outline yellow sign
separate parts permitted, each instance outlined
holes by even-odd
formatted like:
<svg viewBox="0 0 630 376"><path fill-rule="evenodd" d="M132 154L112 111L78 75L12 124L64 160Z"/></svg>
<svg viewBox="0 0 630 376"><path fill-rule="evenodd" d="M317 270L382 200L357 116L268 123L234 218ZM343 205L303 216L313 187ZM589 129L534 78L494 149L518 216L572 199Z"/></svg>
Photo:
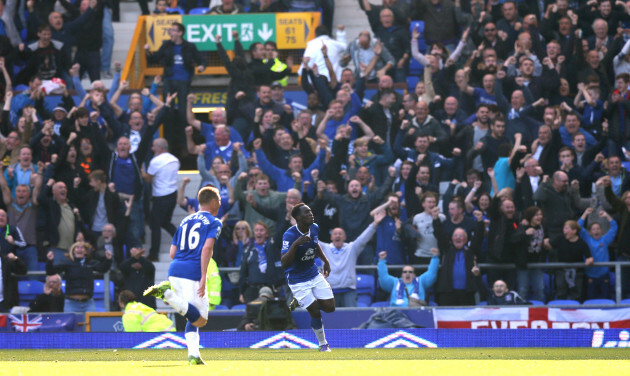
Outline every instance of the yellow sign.
<svg viewBox="0 0 630 376"><path fill-rule="evenodd" d="M306 43L310 40L315 38L315 27L319 24L320 14L316 12L312 13L276 13L276 41L278 49L302 49L306 48Z"/></svg>
<svg viewBox="0 0 630 376"><path fill-rule="evenodd" d="M170 15L166 16L152 16L146 17L146 23L147 43L149 44L151 53L157 51L163 42L163 41L171 39L168 32L172 24L176 22L182 23L182 15Z"/></svg>

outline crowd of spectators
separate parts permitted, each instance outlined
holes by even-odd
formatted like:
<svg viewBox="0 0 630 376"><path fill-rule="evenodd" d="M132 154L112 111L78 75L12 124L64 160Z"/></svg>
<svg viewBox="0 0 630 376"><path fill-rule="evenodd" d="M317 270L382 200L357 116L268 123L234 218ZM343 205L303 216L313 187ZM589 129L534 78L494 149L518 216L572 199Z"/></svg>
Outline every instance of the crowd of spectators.
<svg viewBox="0 0 630 376"><path fill-rule="evenodd" d="M162 229L173 233L171 219L176 206L194 212L198 203L184 194L189 179L176 186L181 157L194 155L203 184L216 185L222 196L219 216L225 225L212 256L219 266L241 268L225 276L224 300L247 303L258 298L263 286L278 295L288 290L279 260L282 234L295 223L289 212L296 203L305 202L313 209L323 250L335 266L329 278L339 307L357 305L356 265L378 265L379 297L395 306L418 305L434 299L441 305L474 305L476 292L501 305L531 300L611 298L610 269L592 263L628 259L630 181L628 177L630 121L629 5L621 1L494 2L437 0L387 1L377 7L364 0L358 4L368 16L370 26L348 43L343 25L337 26L335 39L328 21L316 28L316 38L308 43L298 71L308 102L300 112L283 93L294 62L280 61L275 43L252 43L247 54L234 31L235 51L231 59L216 36L218 54L230 77L226 107L214 110L206 121L194 115L190 83L205 64L193 44L186 42L184 26L175 22L169 30L170 40L146 57L165 66L164 77L155 77L151 87L131 94L125 107L118 100L129 84L116 75L108 91L99 79L99 53L89 41L73 40L90 17L104 17L101 0L84 0L57 30L55 12L28 1L27 45L2 36L1 81L4 85L0 149L2 161L0 227L4 298L0 294L0 309L8 309L15 301L7 273L36 269L38 260L46 262L46 273L66 278L65 309L91 310L93 271L111 271L117 286L141 297L141 291L153 282ZM46 86L52 77L66 78L56 106L50 106ZM548 262L583 263L587 268L531 269L527 264ZM241 4L224 0L210 14L240 13ZM290 10L310 2L262 3L260 9ZM143 251L145 220L152 230L150 253ZM424 29L408 31L411 19L424 20ZM422 73L410 73L410 58L424 67ZM93 82L87 93L79 80L86 73ZM629 273L623 273L623 294L630 294ZM419 278L412 264L429 267ZM24 91L13 94L13 84L26 84ZM401 278L392 276L400 272L386 265L403 265ZM156 131L164 123L165 138L157 138ZM66 50L76 51L72 66ZM37 19L50 21L29 29ZM500 266L480 270L479 263ZM371 97L364 96L371 87L377 88ZM156 3L162 13L166 4L161 0ZM156 301L139 299L153 308ZM73 86L79 101L69 94Z"/></svg>

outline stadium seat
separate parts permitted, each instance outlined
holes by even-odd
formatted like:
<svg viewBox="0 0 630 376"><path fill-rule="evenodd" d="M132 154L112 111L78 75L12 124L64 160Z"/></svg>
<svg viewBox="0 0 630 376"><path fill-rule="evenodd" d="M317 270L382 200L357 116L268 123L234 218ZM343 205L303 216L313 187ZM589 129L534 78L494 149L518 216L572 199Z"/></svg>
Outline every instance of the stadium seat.
<svg viewBox="0 0 630 376"><path fill-rule="evenodd" d="M578 301L574 300L552 300L548 302L547 305L580 305L580 303Z"/></svg>
<svg viewBox="0 0 630 376"><path fill-rule="evenodd" d="M625 299L623 300L622 300L618 303L621 304L625 304L630 305L630 299Z"/></svg>
<svg viewBox="0 0 630 376"><path fill-rule="evenodd" d="M389 301L381 301L379 302L375 302L370 305L370 307L388 307L390 306Z"/></svg>
<svg viewBox="0 0 630 376"><path fill-rule="evenodd" d="M246 308L246 304L237 304L233 306L232 305L231 310L245 310Z"/></svg>
<svg viewBox="0 0 630 376"><path fill-rule="evenodd" d="M181 15L185 15L185 11L182 9L178 7L173 7L175 8L166 8L166 12L170 14L175 13L179 13Z"/></svg>
<svg viewBox="0 0 630 376"><path fill-rule="evenodd" d="M417 84L420 80L419 76L408 76L406 77L407 83L407 85L409 92L415 92L415 88Z"/></svg>
<svg viewBox="0 0 630 376"><path fill-rule="evenodd" d="M189 11L189 15L203 15L209 13L210 9L206 7L203 7L199 8L194 8Z"/></svg>
<svg viewBox="0 0 630 376"><path fill-rule="evenodd" d="M362 274L356 274L356 290L358 297L357 301L364 303L369 307L372 302L374 296L375 286L375 280L372 275Z"/></svg>
<svg viewBox="0 0 630 376"><path fill-rule="evenodd" d="M613 305L617 303L613 300L609 299L589 299L585 301L584 300L583 305Z"/></svg>
<svg viewBox="0 0 630 376"><path fill-rule="evenodd" d="M529 302L533 305L545 305L545 303L541 301L535 300L529 300Z"/></svg>
<svg viewBox="0 0 630 376"><path fill-rule="evenodd" d="M36 280L18 280L18 292L20 304L22 306L28 306L30 302L34 300L37 295L43 293L44 289L44 283L40 281Z"/></svg>
<svg viewBox="0 0 630 376"><path fill-rule="evenodd" d="M93 299L95 303L97 313L98 312L105 312L105 285L104 280L94 280L94 286ZM110 300L110 310L114 302L114 284L110 281L109 291L110 293L109 302Z"/></svg>
<svg viewBox="0 0 630 376"><path fill-rule="evenodd" d="M428 306L435 307L439 306L438 305L435 301L429 301L428 304Z"/></svg>
<svg viewBox="0 0 630 376"><path fill-rule="evenodd" d="M477 306L485 306L487 305L487 301L479 301L481 302L477 303Z"/></svg>
<svg viewBox="0 0 630 376"><path fill-rule="evenodd" d="M357 306L368 307L369 307L372 302L372 296L367 294L359 294L357 298Z"/></svg>
<svg viewBox="0 0 630 376"><path fill-rule="evenodd" d="M222 310L228 310L230 309L226 306L222 305L216 305L215 307L215 311Z"/></svg>

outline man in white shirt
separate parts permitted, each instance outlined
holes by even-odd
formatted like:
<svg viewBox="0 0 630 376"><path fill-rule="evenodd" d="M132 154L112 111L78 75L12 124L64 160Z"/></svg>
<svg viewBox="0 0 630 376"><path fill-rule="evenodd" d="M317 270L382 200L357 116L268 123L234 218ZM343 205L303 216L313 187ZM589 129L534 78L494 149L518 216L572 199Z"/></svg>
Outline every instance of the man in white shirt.
<svg viewBox="0 0 630 376"><path fill-rule="evenodd" d="M150 261L158 261L160 243L161 241L161 228L163 228L172 236L176 233L176 228L171 222L172 215L177 201L177 176L180 165L179 160L173 155L168 152L168 142L163 138L158 138L153 141L152 148L154 155L149 164L147 171L142 170L142 176L145 181L152 184L152 202L151 217L149 225L151 230L151 246L149 258Z"/></svg>
<svg viewBox="0 0 630 376"><path fill-rule="evenodd" d="M353 242L345 243L346 235L344 230L338 227L332 230L331 239L331 243L318 242L331 265L331 272L327 279L333 290L336 307L357 307L356 278L356 268L357 260L362 251L366 249L366 245L371 239L376 232L376 228L385 216L385 210L383 209L374 213L374 222L367 227Z"/></svg>
<svg viewBox="0 0 630 376"><path fill-rule="evenodd" d="M343 25L339 26L336 34L336 41L328 36L328 31L325 26L320 25L315 29L316 38L307 43L304 53L304 57L309 57L311 65L316 64L318 69L319 74L327 77L330 82L331 77L325 62L325 56L321 50L324 43L327 48L327 56L332 65L338 80L341 80L341 73L342 69L340 65L340 59L344 56L346 48L345 30ZM301 65L298 71L298 75L301 75L303 67Z"/></svg>

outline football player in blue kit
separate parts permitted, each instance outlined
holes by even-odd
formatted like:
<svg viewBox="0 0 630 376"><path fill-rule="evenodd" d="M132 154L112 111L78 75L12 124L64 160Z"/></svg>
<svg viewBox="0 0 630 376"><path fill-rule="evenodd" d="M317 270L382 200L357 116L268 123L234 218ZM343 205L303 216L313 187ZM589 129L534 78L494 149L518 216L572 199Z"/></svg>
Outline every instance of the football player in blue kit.
<svg viewBox="0 0 630 376"><path fill-rule="evenodd" d="M188 350L189 365L201 365L205 364L200 356L198 328L206 325L208 317L209 303L206 288L206 278L208 265L213 253L213 247L220 234L222 227L221 221L216 217L221 203L220 194L216 188L207 186L198 191L199 211L184 218L178 228L173 238L170 249L170 255L172 259L168 272L169 280L149 288L143 293L162 299L187 319L185 335Z"/></svg>
<svg viewBox="0 0 630 376"><path fill-rule="evenodd" d="M303 203L297 203L291 211L292 217L296 220L296 224L288 229L283 236L281 262L294 298L291 304L292 311L297 304L308 311L311 317L311 326L319 342L319 351L326 352L331 351L325 337L321 314L320 310L330 313L335 311L335 303L332 289L326 279L330 272L330 265L318 241L319 226L314 223L314 217L310 208ZM316 256L323 262L323 276L318 270L315 264Z"/></svg>

